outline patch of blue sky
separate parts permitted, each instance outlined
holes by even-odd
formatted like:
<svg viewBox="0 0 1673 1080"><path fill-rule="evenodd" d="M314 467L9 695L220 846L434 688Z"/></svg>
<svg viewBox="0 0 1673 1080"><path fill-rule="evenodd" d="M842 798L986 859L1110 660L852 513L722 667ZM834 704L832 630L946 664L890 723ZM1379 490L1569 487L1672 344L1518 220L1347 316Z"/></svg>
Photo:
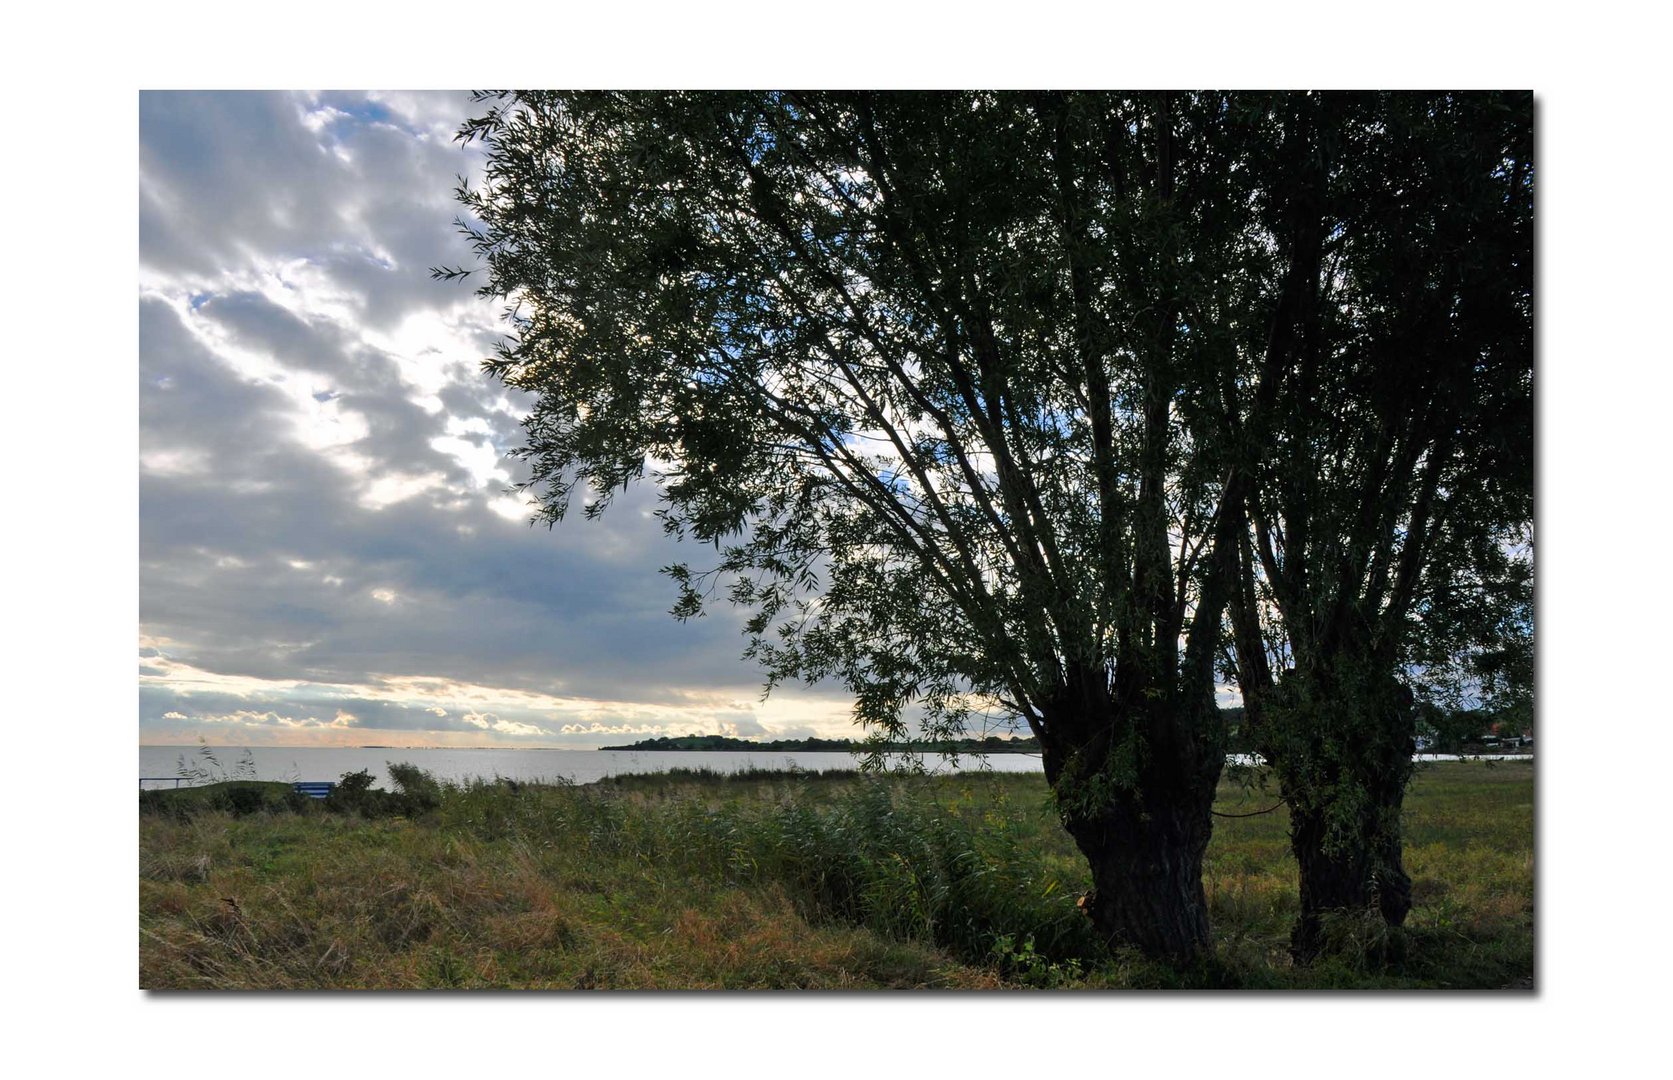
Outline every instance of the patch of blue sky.
<svg viewBox="0 0 1673 1080"><path fill-rule="evenodd" d="M329 92L319 95L320 104L326 106L347 117L364 124L388 124L406 129L390 108L382 103L362 95L343 92Z"/></svg>
<svg viewBox="0 0 1673 1080"><path fill-rule="evenodd" d="M357 128L380 126L391 128L409 136L420 138L425 137L426 132L384 103L360 93L340 92L325 92L316 97L314 109L329 109L331 113L328 124L331 136L340 141Z"/></svg>

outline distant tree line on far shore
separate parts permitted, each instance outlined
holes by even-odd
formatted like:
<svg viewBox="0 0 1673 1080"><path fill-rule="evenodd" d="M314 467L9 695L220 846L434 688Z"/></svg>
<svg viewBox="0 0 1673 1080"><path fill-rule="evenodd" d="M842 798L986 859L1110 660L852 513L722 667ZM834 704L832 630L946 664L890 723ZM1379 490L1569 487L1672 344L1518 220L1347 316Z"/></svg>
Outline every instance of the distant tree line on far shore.
<svg viewBox="0 0 1673 1080"><path fill-rule="evenodd" d="M623 745L599 747L609 751L718 751L938 753L1040 753L1038 738L991 736L951 740L897 741L880 744L871 740L808 738L799 739L755 740L718 735L689 734L676 737L658 737ZM1522 718L1480 709L1448 709L1427 702L1418 707L1419 750L1454 752L1479 747L1495 737L1528 735L1532 725L1520 722ZM1232 753L1249 753L1256 749L1244 726L1244 711L1240 706L1220 709L1228 733L1227 750Z"/></svg>

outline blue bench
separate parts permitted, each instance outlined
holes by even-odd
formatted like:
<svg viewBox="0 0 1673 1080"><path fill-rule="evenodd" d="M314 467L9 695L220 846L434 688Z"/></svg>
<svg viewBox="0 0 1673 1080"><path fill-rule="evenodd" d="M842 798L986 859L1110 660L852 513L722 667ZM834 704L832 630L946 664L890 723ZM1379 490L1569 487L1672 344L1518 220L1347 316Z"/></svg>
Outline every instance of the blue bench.
<svg viewBox="0 0 1673 1080"><path fill-rule="evenodd" d="M297 782L293 784L293 790L299 794L303 794L316 799L323 799L328 797L337 785L333 782L321 781L319 782Z"/></svg>

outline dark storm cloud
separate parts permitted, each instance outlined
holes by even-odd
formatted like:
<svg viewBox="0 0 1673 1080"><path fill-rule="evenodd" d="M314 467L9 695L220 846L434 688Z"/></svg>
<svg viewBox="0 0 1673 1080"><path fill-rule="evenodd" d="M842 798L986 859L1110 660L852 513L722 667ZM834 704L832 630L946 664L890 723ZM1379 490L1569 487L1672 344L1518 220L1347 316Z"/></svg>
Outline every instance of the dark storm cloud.
<svg viewBox="0 0 1673 1080"><path fill-rule="evenodd" d="M140 514L141 636L156 644L145 659L141 722L156 725L167 715L297 724L353 714L356 726L438 731L487 730L452 707L443 715L373 692L393 680L420 679L652 707L677 707L708 691L753 693L759 674L740 660L739 617L725 609L683 626L666 615L674 591L655 568L704 553L681 549L661 534L651 489L632 490L599 522L570 521L551 532L495 512L506 486L527 476L509 450L519 442L521 399L487 380L477 367L499 333L492 309L460 288L429 281L427 267L470 259L452 228L451 178L473 164L447 137L446 105L468 114L463 96L144 94L141 101ZM173 664L221 679L271 681L269 688L235 693L171 683ZM574 721L532 708L494 705L502 734ZM750 711L704 708L709 720L760 730ZM498 478L452 451L482 447ZM419 331L377 337L422 315Z"/></svg>

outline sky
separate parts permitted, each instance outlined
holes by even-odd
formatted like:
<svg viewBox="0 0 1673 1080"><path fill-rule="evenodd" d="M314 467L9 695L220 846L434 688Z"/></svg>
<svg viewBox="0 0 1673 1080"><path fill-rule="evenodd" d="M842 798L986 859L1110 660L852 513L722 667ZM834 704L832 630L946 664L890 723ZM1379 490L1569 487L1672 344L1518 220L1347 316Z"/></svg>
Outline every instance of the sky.
<svg viewBox="0 0 1673 1080"><path fill-rule="evenodd" d="M126 307L131 286L135 86L426 83L618 86L679 85L1451 85L1536 87L1541 160L1540 575L1541 859L1541 909L1576 912L1618 904L1619 867L1642 863L1641 836L1621 823L1657 820L1660 785L1623 783L1618 752L1583 735L1590 718L1638 715L1663 700L1666 585L1652 574L1632 590L1600 588L1590 568L1619 564L1621 529L1597 526L1654 513L1673 366L1649 362L1661 340L1640 317L1664 305L1668 218L1632 213L1619 181L1623 146L1654 176L1668 143L1643 139L1661 99L1652 12L1643 6L1550 19L1508 6L1420 2L1395 20L1383 8L1316 4L1276 22L1270 9L1216 0L1187 10L1050 3L1031 21L990 13L948 22L935 6L889 3L845 23L824 10L778 6L728 18L706 5L499 8L475 25L488 48L460 49L460 12L419 6L394 21L379 6L301 3L283 11L163 2L106 11L90 33L85 7L37 5L13 13L23 48L6 68L21 116L20 165L1 174L17 257L0 270L13 310L7 351L17 364L3 438L13 484L5 641L15 738L23 739L14 802L51 808L53 827L17 829L12 861L49 877L51 904L32 903L18 965L33 975L20 1026L26 1042L144 1075L179 1074L179 1061L131 1054L157 1036L157 1008L204 1010L219 1002L145 999L132 990L133 919L111 907L134 881L129 652L134 634L133 326ZM851 1073L850 1054L807 1057L841 1011L873 1057L946 1070L968 1065L1009 1073L1039 1065L1036 1039L924 1040L923 1025L890 1024L896 1000L859 996L662 1002L565 1001L596 1038L567 1041L563 1053L578 1067L618 1065L623 1039L650 1065L684 1066L727 1009L750 1008L761 1034L727 1051L746 1073L800 1053L813 1077ZM1525 1026L1541 1058L1581 1066L1642 1059L1657 1020L1640 920L1617 919L1586 934L1541 934L1541 994L1471 1004L1494 1021ZM368 1039L368 1013L395 1029L421 1019L440 1031L484 1000L452 995L356 1004L301 995L261 1001L297 1054L374 1067L421 1062L432 1071L480 1066L480 1039ZM188 598L145 568L159 562L187 570L160 542L160 476L139 472L140 630L177 636L146 667L186 662L280 698L301 676L257 681L220 653L279 632L241 627L204 592ZM1063 1067L1104 1065L1111 1037L1139 1067L1177 1066L1177 1036L1199 1036L1205 1010L1227 1044L1266 1037L1282 1002L1150 998L1111 1013L1103 999L1052 1000L1052 1010L1096 1010L1109 1036L1052 1051ZM159 266L158 208L145 208L140 289L189 330L176 288L272 257L273 222L247 222L237 246L205 239L217 199L209 180L185 188L205 204L173 208L171 228L222 254L191 269ZM1478 1071L1501 1063L1503 1047L1447 1020L1456 1003L1445 995L1411 1004L1431 1057ZM494 999L497 1058L550 1062L550 1000ZM708 651L755 709L754 673L737 668L730 633L664 618L641 624L653 637L678 629L682 650ZM1352 1054L1386 1027L1385 1012L1368 1006L1338 1012L1315 1036L1326 1053ZM194 1024L191 1047L200 1059L252 1062L247 1024ZM914 1002L927 1021L969 1025L973 1008L1015 1029L1016 997ZM63 798L65 741L87 734L104 750L86 799ZM161 186L152 126L183 104L141 99L141 175ZM549 568L586 534L579 523L517 552ZM1294 1066L1281 1056L1243 1055L1238 1068L1252 1078L1287 1076ZM140 450L155 452L157 397L140 387ZM69 352L86 366L89 383L64 383L61 368L25 364ZM85 1009L62 1009L69 996L97 1007L105 1040L86 1040ZM71 282L84 308L111 315L79 323L60 314ZM312 512L348 514L352 496L322 494ZM141 723L141 738L162 736L161 712L185 712L179 699ZM141 336L141 370L159 365L154 326ZM200 487L199 529L214 523L216 493ZM1370 1062L1367 1076L1396 1076L1410 1061ZM164 615L158 603L171 595L201 610ZM248 166L230 147L216 181ZM228 438L200 433L195 442L222 451ZM120 387L106 393L94 380L106 368ZM666 1038L645 1042L646 1012ZM297 440L267 436L282 457ZM470 163L455 150L444 176ZM506 549L527 529L497 535ZM97 480L116 461L115 484Z"/></svg>
<svg viewBox="0 0 1673 1080"><path fill-rule="evenodd" d="M531 527L525 499L510 489L527 475L509 456L528 405L479 370L500 332L498 308L465 284L432 281L430 267L473 262L455 226L457 177L473 177L482 155L452 138L473 107L466 93L151 92L139 95L139 732L141 744L590 746L688 732L774 737L854 735L847 696L830 689L780 688L764 703L759 672L742 659L741 618L722 607L683 625L668 615L675 589L657 568L700 556L662 534L652 488L640 486L601 519Z"/></svg>

